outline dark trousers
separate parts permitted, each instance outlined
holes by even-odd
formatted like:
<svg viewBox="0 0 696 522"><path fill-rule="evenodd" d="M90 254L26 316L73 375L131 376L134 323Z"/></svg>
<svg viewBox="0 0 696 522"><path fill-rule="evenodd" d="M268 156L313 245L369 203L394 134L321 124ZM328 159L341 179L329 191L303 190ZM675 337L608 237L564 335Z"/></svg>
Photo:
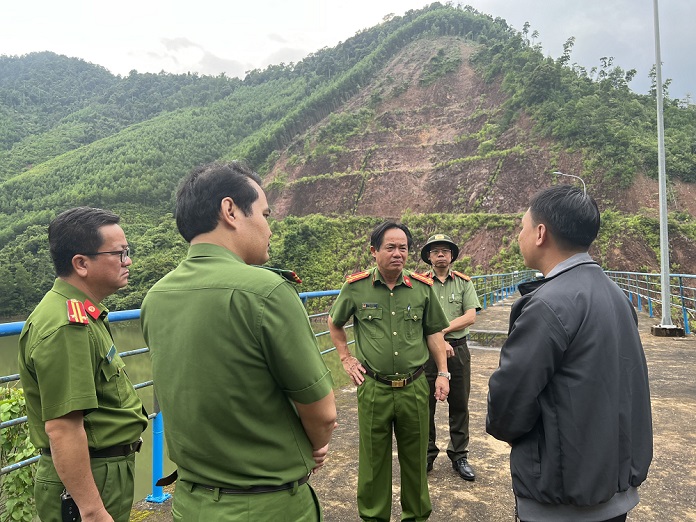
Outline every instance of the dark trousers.
<svg viewBox="0 0 696 522"><path fill-rule="evenodd" d="M448 457L454 462L468 455L469 433L469 403L471 372L471 361L469 349L464 341L464 344L454 347L455 356L447 358L448 371L451 373L450 390L447 400L449 407L449 430L450 438L447 450ZM435 410L437 401L434 397L437 368L432 357L425 364L426 377L430 386L430 403L429 442L427 456L428 462L434 461L440 451L436 444Z"/></svg>

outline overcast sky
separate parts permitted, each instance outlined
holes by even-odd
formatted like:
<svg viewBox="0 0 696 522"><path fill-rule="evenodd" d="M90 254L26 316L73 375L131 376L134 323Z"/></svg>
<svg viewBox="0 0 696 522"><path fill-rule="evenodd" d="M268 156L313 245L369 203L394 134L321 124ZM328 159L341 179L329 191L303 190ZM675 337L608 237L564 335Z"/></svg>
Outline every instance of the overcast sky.
<svg viewBox="0 0 696 522"><path fill-rule="evenodd" d="M309 53L324 47L331 47L352 36L358 31L379 24L386 14L402 15L406 10L422 8L430 2L422 0L280 0L223 1L217 0L122 0L113 3L94 0L16 0L3 3L0 19L0 55L18 55L45 50L80 58L105 67L115 74L127 75L129 71L216 74L224 72L229 76L244 76L245 71L283 62L297 62ZM650 85L648 73L655 59L653 0L462 0L481 12L505 19L518 31L527 20L538 33L546 54L557 58L562 52L564 43L571 35L577 39L570 59L588 69L598 65L601 57L614 56L614 64L626 69L634 68L639 72L630 86L637 92L646 93ZM672 78L670 93L673 98L696 97L696 0L660 0L660 27L663 79Z"/></svg>

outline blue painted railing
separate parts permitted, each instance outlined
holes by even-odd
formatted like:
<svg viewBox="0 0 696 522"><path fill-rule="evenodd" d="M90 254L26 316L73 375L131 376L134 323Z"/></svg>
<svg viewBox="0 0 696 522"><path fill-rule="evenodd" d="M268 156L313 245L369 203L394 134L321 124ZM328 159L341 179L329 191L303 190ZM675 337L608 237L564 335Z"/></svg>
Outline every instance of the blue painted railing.
<svg viewBox="0 0 696 522"><path fill-rule="evenodd" d="M516 270L511 272L492 274L477 276L472 276L471 279L475 287L483 309L496 304L498 302L507 298L515 293L519 284L523 282L529 281L541 276L541 274L533 270L526 270L518 271Z"/></svg>
<svg viewBox="0 0 696 522"><path fill-rule="evenodd" d="M661 273L645 273L610 271L606 271L607 275L623 290L627 297L636 307L641 312L647 305L647 312L651 318L655 316L655 306L662 307L661 290ZM684 274L670 274L669 280L671 301L668 305L677 312L673 318L675 323L683 326L686 336L691 334L691 325L696 319L696 275Z"/></svg>

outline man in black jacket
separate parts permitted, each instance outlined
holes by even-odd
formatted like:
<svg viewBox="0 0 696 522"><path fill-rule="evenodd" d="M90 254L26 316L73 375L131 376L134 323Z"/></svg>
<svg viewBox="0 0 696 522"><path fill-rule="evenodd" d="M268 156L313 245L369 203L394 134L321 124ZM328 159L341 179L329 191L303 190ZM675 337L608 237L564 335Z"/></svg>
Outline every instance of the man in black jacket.
<svg viewBox="0 0 696 522"><path fill-rule="evenodd" d="M543 273L544 279L520 285L521 298L512 307L508 339L501 350L500 364L489 380L487 432L511 445L510 464L519 520L526 521L622 521L639 500L637 487L645 480L652 457L652 426L647 366L637 327L636 313L622 292L590 257L587 251L599 231L600 217L596 202L582 190L560 184L535 195L523 219L518 241L526 265Z"/></svg>

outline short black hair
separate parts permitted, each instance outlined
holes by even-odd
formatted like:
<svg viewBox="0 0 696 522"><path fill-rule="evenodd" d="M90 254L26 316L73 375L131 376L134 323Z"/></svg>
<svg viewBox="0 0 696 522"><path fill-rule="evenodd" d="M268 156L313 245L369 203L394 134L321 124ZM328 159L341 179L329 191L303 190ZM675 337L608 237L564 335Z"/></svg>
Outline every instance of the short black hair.
<svg viewBox="0 0 696 522"><path fill-rule="evenodd" d="M559 246L568 249L588 249L597 236L600 226L600 213L596 201L591 197L578 188L568 185L557 185L540 192L533 197L530 206L531 219L537 224L542 223L547 227Z"/></svg>
<svg viewBox="0 0 696 522"><path fill-rule="evenodd" d="M376 226L372 231L370 241L371 246L378 250L381 248L385 233L390 229L396 228L402 230L406 235L408 243L408 249L411 250L413 242L412 236L410 231L406 225L390 221L386 221Z"/></svg>
<svg viewBox="0 0 696 522"><path fill-rule="evenodd" d="M103 243L103 237L100 231L100 227L120 223L120 217L112 212L98 208L86 207L76 207L63 212L51 221L48 230L49 248L51 257L58 276L69 276L73 271L72 259L75 255L99 251Z"/></svg>
<svg viewBox="0 0 696 522"><path fill-rule="evenodd" d="M251 185L250 180L261 185L261 178L247 166L236 161L225 164L215 163L200 166L193 170L181 183L177 191L175 216L178 229L183 238L188 242L200 234L212 231L216 228L220 214L220 202L227 197L232 198L234 202L246 216L251 215L253 203L258 199L259 195L256 189Z"/></svg>

